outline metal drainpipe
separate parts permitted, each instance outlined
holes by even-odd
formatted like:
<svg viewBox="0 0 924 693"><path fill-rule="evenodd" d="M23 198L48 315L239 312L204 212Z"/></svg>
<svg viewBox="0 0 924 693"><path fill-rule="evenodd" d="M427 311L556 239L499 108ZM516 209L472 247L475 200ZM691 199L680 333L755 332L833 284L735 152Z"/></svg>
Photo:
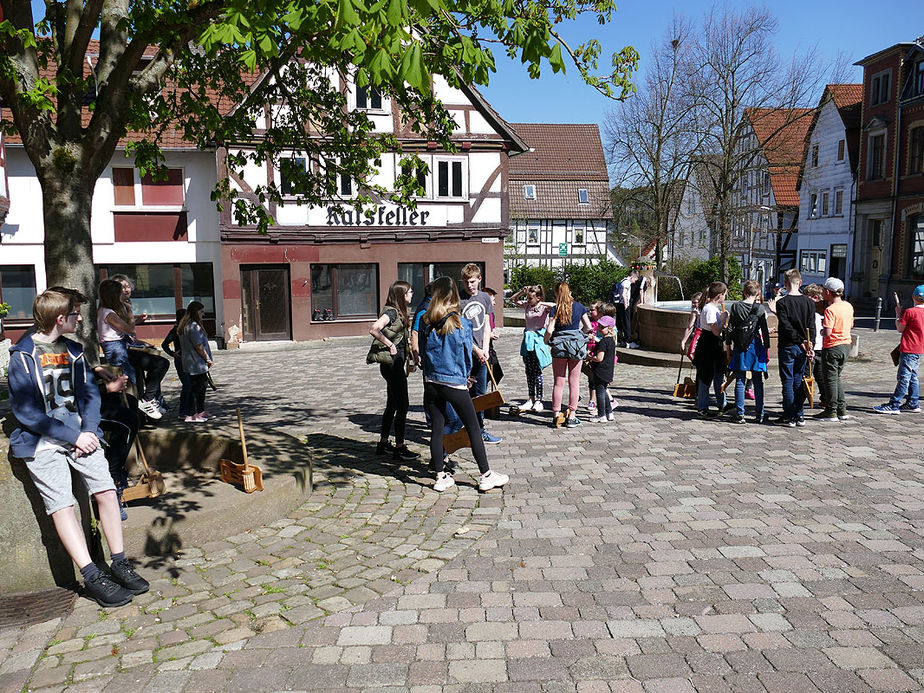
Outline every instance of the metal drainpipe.
<svg viewBox="0 0 924 693"><path fill-rule="evenodd" d="M900 105L900 91L896 90L895 106L896 110L896 122L893 167L892 200L891 223L891 232L889 236L889 271L887 275L885 290L883 294L888 299L893 269L893 249L895 241L898 187L899 179L899 163L901 147L901 133L902 111ZM902 60L899 61L897 78L901 76ZM892 83L898 86L898 79Z"/></svg>

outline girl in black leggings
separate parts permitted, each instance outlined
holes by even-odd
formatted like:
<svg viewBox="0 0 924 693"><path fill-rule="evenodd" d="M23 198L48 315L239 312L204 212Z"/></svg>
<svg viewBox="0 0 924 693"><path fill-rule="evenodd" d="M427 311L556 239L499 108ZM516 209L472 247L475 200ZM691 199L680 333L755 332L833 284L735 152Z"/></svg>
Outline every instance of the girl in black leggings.
<svg viewBox="0 0 924 693"><path fill-rule="evenodd" d="M480 472L479 490L485 491L506 484L510 477L490 470L480 426L468 389L468 377L472 367L473 343L472 323L460 315L459 296L455 281L447 277L440 277L431 286L432 299L423 320L421 345L425 383L425 402L431 421L431 462L437 473L434 490L442 492L455 485L453 475L446 470L443 455L443 434L446 421L447 403L457 412L469 436L471 448Z"/></svg>
<svg viewBox="0 0 924 693"><path fill-rule="evenodd" d="M419 454L408 449L405 443L405 429L409 403L406 363L408 358L408 337L410 324L408 305L414 295L409 283L398 280L391 285L382 314L369 331L374 340L367 359L368 363L379 363L381 374L387 385L387 400L382 419L380 440L376 450L378 454L391 453L395 460L414 460L420 458ZM395 446L389 444L389 436L394 426Z"/></svg>

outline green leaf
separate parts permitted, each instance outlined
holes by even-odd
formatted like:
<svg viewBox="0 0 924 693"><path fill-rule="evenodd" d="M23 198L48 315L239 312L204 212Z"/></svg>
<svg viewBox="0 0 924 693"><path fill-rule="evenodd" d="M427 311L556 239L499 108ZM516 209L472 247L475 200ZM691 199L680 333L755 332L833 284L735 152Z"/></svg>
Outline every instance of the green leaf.
<svg viewBox="0 0 924 693"><path fill-rule="evenodd" d="M346 26L359 26L360 20L352 1L353 0L338 0L336 23L336 28L342 28Z"/></svg>
<svg viewBox="0 0 924 693"><path fill-rule="evenodd" d="M405 23L405 17L407 13L407 8L405 2L402 0L389 0L386 16L389 25L394 27L403 26Z"/></svg>
<svg viewBox="0 0 924 693"><path fill-rule="evenodd" d="M561 45L560 43L556 43L553 48L549 57L549 61L554 73L565 72L565 63L562 56Z"/></svg>
<svg viewBox="0 0 924 693"><path fill-rule="evenodd" d="M420 45L414 41L407 49L401 62L400 69L400 77L412 87L419 90L424 93L429 93L429 80L423 65L422 53Z"/></svg>

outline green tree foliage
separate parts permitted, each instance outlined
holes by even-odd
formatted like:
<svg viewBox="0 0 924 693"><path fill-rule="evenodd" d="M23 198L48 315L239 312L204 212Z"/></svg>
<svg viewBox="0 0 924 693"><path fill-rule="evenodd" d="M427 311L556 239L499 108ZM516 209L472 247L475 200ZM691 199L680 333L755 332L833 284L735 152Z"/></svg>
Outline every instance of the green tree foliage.
<svg viewBox="0 0 924 693"><path fill-rule="evenodd" d="M584 304L589 304L595 301L609 301L613 286L629 273L629 269L607 260L602 260L595 264L569 263L557 270L547 267L527 266L523 265L514 267L511 272L510 288L515 292L528 285L542 285L545 292L545 300L554 301L554 289L561 280L567 281L575 299Z"/></svg>
<svg viewBox="0 0 924 693"><path fill-rule="evenodd" d="M450 151L453 122L434 95L432 76L440 76L452 86L487 83L495 68L494 49L520 59L531 77L538 78L543 70L564 71L568 62L593 89L617 99L632 91L630 77L639 55L627 47L613 56L607 74L596 74L601 48L596 39L570 46L559 33L562 23L586 12L606 24L615 10L614 0L367 0L190 0L186 2L127 2L123 0L44 0L45 17L36 22L29 0L2 0L3 20L0 24L0 92L4 105L4 127L17 132L36 171L43 195L46 273L49 284L68 284L95 296L90 233L91 198L95 183L127 133L133 133L128 151L142 172L164 176L163 156L158 145L166 134L177 133L194 148L227 147L229 174L253 165L278 167L280 159L303 157L312 163L300 173L290 166L293 191L304 205L329 201L338 174L347 175L366 191L360 202L384 192L369 181L384 153L399 148L394 136L376 133L364 112L349 109L336 77L351 74L359 87L373 88L390 98L405 117L404 126ZM272 223L272 203L281 201L281 192L273 182L237 193L225 176L214 194L215 200L231 199L236 220L263 228ZM404 202L417 189L413 176L407 175L393 199Z"/></svg>
<svg viewBox="0 0 924 693"><path fill-rule="evenodd" d="M676 259L669 268L669 273L677 276L681 281L683 288L683 298L688 299L697 292L705 290L712 281L722 281L721 260L717 255L707 260L686 260ZM742 272L740 264L735 257L728 258L729 288L729 298L736 300L742 298ZM658 286L658 300L680 300L681 296L676 282L669 279L659 279Z"/></svg>

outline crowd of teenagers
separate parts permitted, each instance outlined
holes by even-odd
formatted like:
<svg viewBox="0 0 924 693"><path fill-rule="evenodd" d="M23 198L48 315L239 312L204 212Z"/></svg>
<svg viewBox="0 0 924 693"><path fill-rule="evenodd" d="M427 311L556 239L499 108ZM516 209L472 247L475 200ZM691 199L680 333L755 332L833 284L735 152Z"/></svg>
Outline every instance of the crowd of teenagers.
<svg viewBox="0 0 924 693"><path fill-rule="evenodd" d="M852 305L844 299L844 283L836 277L828 277L822 286L814 284L803 287L800 271L793 269L786 272L784 284L766 304L761 302L759 285L752 281L743 282L743 299L725 307L728 290L723 282L714 282L703 292L693 297L690 321L681 343L681 351L690 357L696 369L696 410L704 419L727 413L733 423L745 424L745 399L754 399L754 423L773 423L790 427L806 426L805 405L808 394L816 397L822 408L813 418L826 422L841 422L851 419L844 391L843 371L851 350L854 313ZM897 414L901 411L919 412L918 364L924 351L924 284L912 292L912 307L902 309L899 296L895 294L896 326L902 340L892 355L898 369L896 388L888 403L875 407L875 413ZM765 407L764 382L768 375L770 329L766 318L770 312L776 315L778 369L782 391L782 412L772 420ZM731 380L736 381L734 403L727 403L725 391ZM717 408L711 410L710 389Z"/></svg>

